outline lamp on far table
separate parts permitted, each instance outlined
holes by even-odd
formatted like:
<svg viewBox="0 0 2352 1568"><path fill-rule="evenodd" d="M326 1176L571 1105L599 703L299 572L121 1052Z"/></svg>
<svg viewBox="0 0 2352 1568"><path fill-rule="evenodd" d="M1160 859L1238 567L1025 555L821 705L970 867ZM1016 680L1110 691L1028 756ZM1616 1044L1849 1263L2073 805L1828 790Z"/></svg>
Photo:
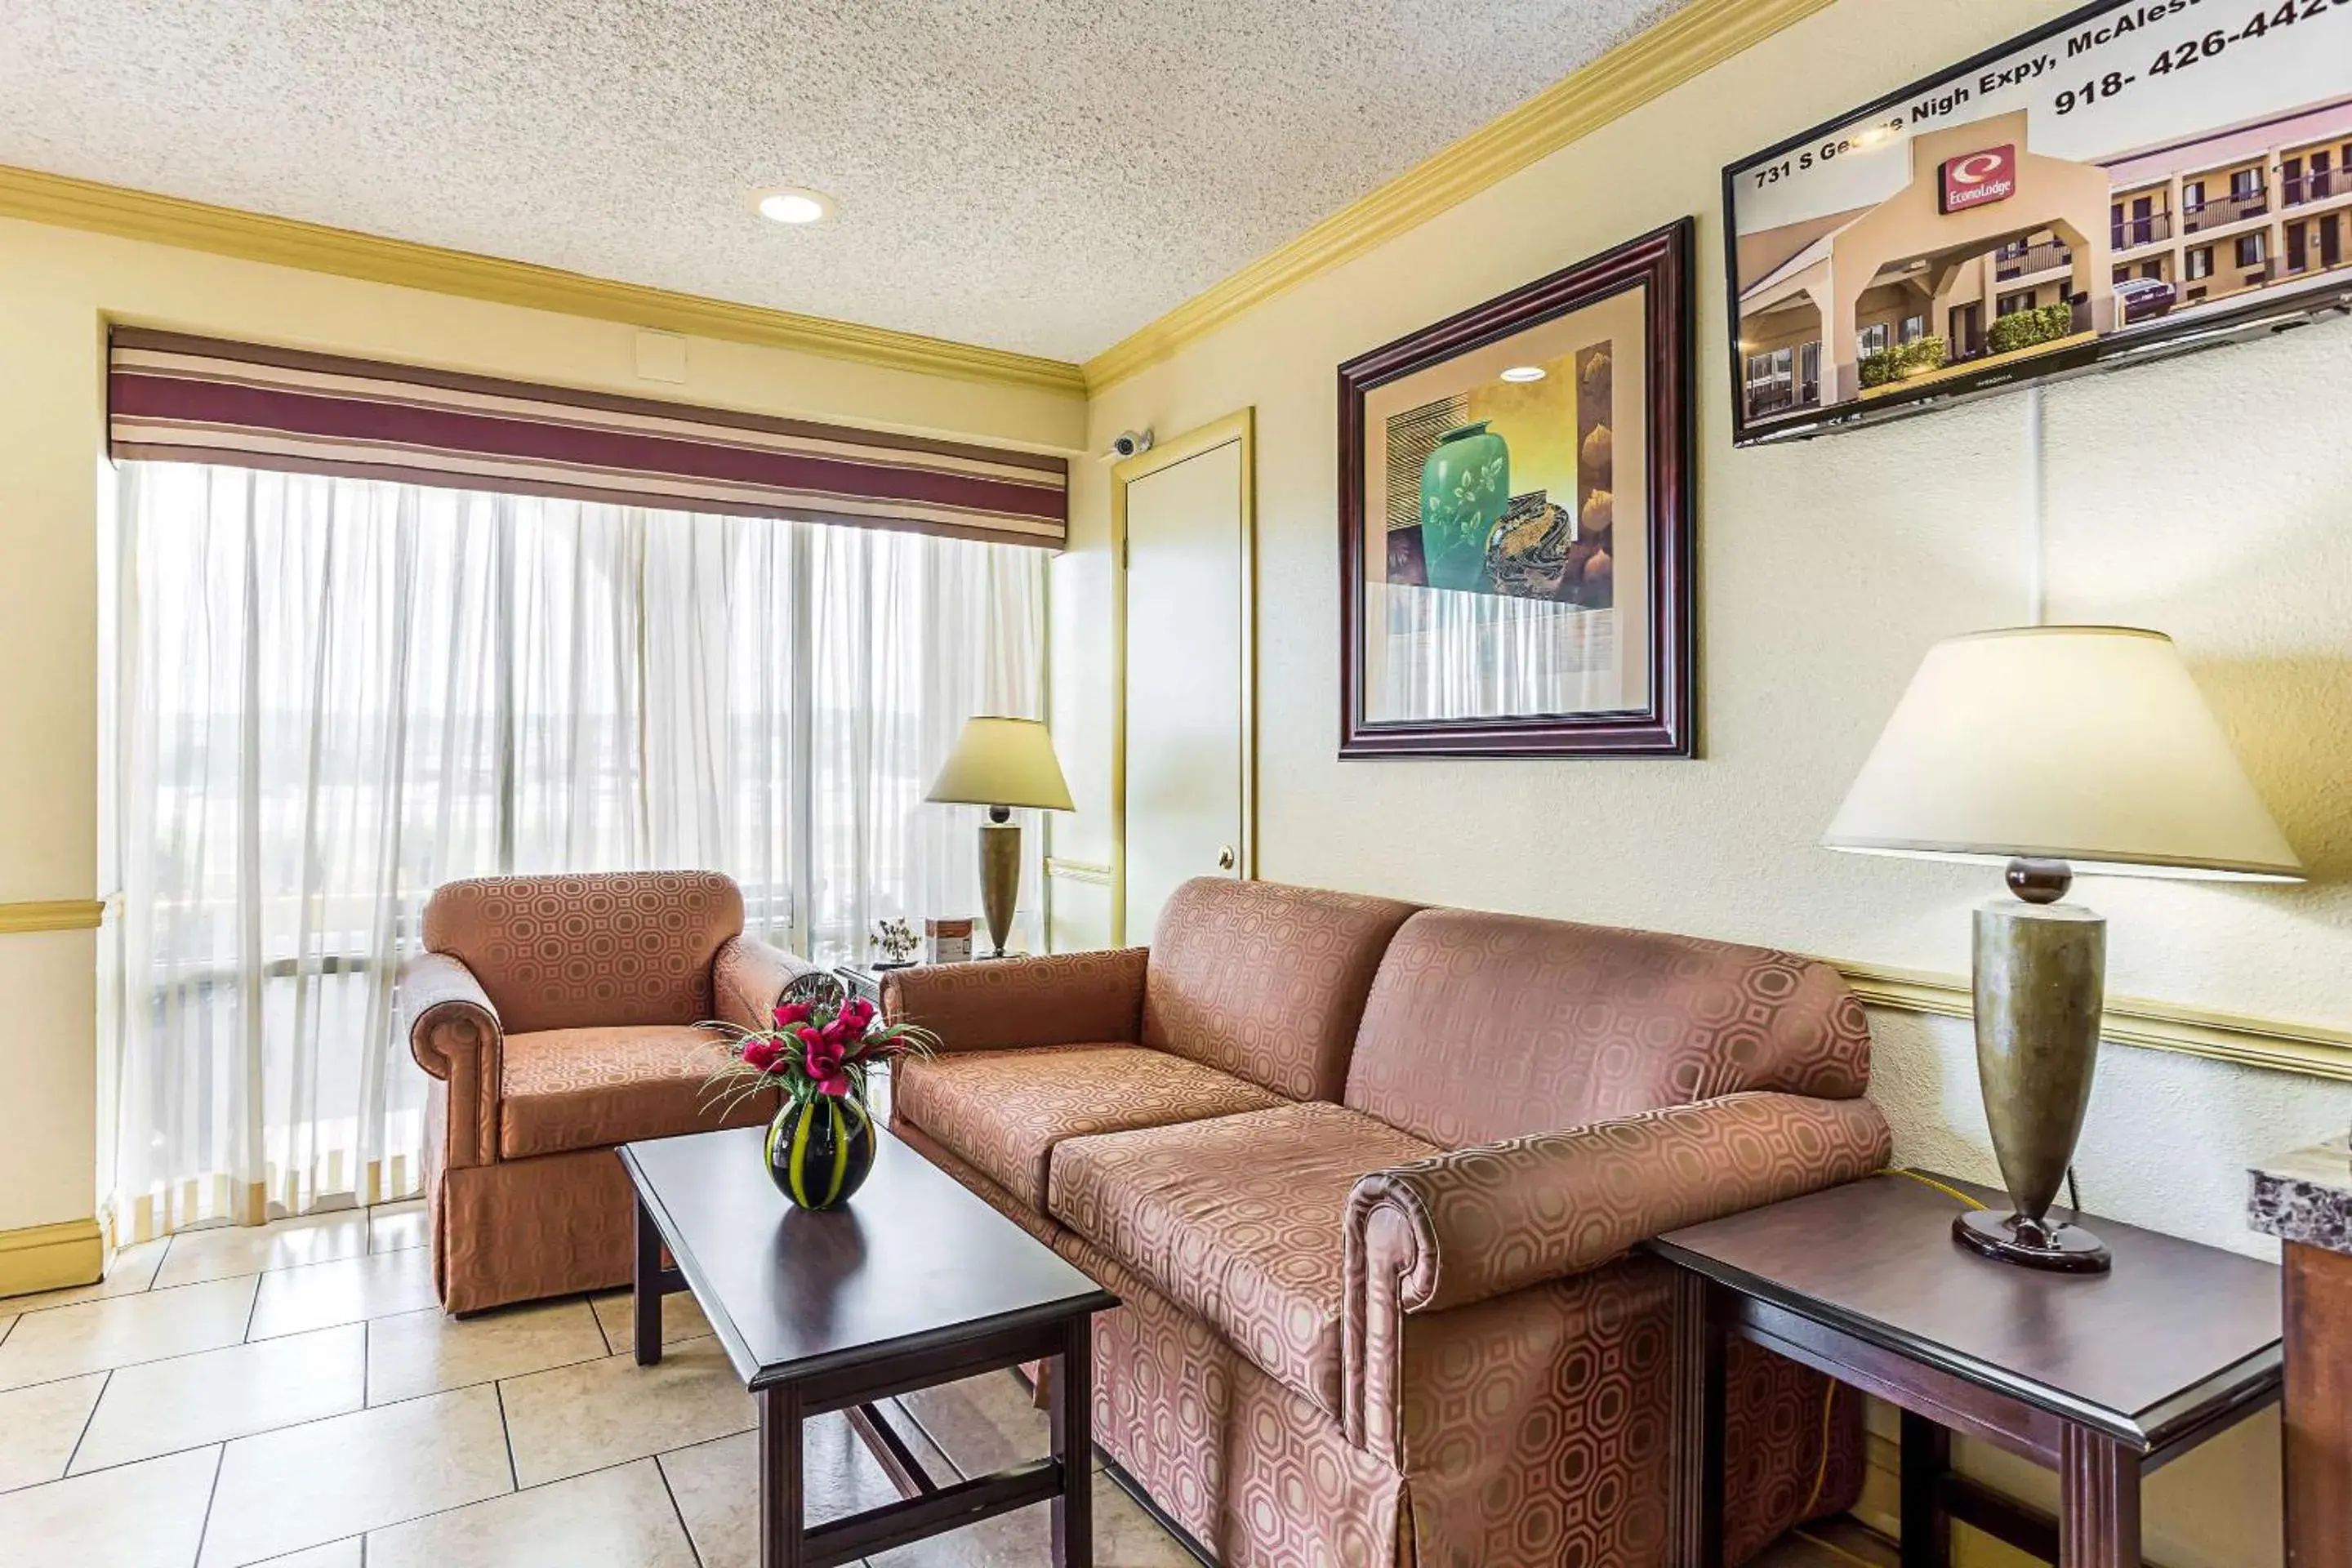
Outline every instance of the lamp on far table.
<svg viewBox="0 0 2352 1568"><path fill-rule="evenodd" d="M2090 1093L2102 1015L2105 921L2091 909L2062 900L2076 868L2099 875L2297 882L2303 868L2260 800L2169 638L2153 631L2102 626L2047 626L1988 632L1948 639L1930 648L1829 828L1823 843L1844 851L2001 864L2014 899L1994 898L1974 910L1973 997L1979 1083L1995 1150L2014 1213L1966 1212L1954 1224L1958 1239L1987 1255L2037 1268L2095 1273L2110 1267L2106 1248L2083 1226L2046 1219L2070 1162Z"/></svg>
<svg viewBox="0 0 2352 1568"><path fill-rule="evenodd" d="M926 796L929 802L984 805L990 809L981 835L981 873L983 912L996 957L1003 957L1013 922L1021 872L1019 825L1012 819L1013 807L1071 810L1075 808L1045 723L1034 720L982 715L970 719Z"/></svg>

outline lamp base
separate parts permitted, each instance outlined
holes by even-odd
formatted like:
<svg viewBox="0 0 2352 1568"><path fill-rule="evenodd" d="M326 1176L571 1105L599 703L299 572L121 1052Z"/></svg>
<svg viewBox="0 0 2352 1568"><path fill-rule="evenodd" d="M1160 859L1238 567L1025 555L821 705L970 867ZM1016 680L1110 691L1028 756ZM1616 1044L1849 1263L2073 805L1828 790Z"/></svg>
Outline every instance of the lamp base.
<svg viewBox="0 0 2352 1568"><path fill-rule="evenodd" d="M2030 1268L2063 1272L2091 1274L2109 1272L2113 1264L2110 1253L2093 1233L2077 1225L2049 1220L2038 1225L2013 1215L2004 1218L1989 1210L1973 1210L1961 1213L1952 1223L1954 1239L1986 1257Z"/></svg>

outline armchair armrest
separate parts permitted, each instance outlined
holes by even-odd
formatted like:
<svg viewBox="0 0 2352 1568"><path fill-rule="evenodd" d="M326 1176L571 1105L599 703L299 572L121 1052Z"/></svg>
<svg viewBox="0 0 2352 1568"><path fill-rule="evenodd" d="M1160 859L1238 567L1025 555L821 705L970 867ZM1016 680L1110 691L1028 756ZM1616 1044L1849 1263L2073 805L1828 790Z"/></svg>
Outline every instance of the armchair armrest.
<svg viewBox="0 0 2352 1568"><path fill-rule="evenodd" d="M446 1162L452 1167L487 1164L497 1160L499 1103L502 1074L503 1032L496 1009L478 979L460 960L446 954L426 952L402 963L397 981L400 1011L415 1059L423 1069L446 1085Z"/></svg>
<svg viewBox="0 0 2352 1568"><path fill-rule="evenodd" d="M881 977L882 1012L886 1021L918 1024L937 1035L942 1051L966 1051L1036 1046L1134 1041L1139 1037L1148 950L1140 947L1032 957L1017 957L888 971Z"/></svg>
<svg viewBox="0 0 2352 1568"><path fill-rule="evenodd" d="M1887 1163L1892 1142L1883 1114L1866 1099L1829 1100L1777 1092L1745 1092L1448 1153L1364 1176L1351 1193L1345 1226L1345 1426L1359 1445L1391 1441L1401 1380L1404 1317L1465 1306L1587 1271L1664 1232L1860 1178Z"/></svg>
<svg viewBox="0 0 2352 1568"><path fill-rule="evenodd" d="M748 1029L770 1028L784 989L795 979L814 972L816 966L781 948L758 938L740 934L726 941L712 963L714 999L719 1020Z"/></svg>

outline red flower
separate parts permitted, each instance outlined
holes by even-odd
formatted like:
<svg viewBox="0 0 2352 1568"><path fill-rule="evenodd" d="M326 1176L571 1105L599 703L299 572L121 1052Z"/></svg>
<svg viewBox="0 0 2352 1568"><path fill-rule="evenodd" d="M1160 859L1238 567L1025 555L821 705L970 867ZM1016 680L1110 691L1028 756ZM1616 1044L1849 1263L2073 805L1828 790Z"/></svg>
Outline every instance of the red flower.
<svg viewBox="0 0 2352 1568"><path fill-rule="evenodd" d="M850 1091L850 1080L845 1068L845 1051L839 1040L827 1040L822 1037L805 1038L804 1066L808 1076L820 1092L835 1097L845 1097Z"/></svg>
<svg viewBox="0 0 2352 1568"><path fill-rule="evenodd" d="M812 1005L803 1002L795 1002L780 1005L774 1011L774 1022L779 1028L786 1028L806 1022L813 1014Z"/></svg>
<svg viewBox="0 0 2352 1568"><path fill-rule="evenodd" d="M769 1038L754 1038L745 1042L741 1053L742 1061L753 1070L763 1073L772 1071L785 1059L786 1054L782 1045Z"/></svg>

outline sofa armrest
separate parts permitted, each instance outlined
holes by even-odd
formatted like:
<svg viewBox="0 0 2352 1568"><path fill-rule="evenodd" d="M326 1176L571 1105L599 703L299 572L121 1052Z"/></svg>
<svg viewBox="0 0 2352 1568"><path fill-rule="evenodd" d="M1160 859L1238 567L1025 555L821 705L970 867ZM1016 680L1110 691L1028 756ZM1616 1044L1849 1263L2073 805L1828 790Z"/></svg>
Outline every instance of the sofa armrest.
<svg viewBox="0 0 2352 1568"><path fill-rule="evenodd" d="M719 1020L748 1030L763 1030L773 1026L774 1013L787 986L794 980L815 971L815 965L755 936L737 935L723 943L713 962L714 999Z"/></svg>
<svg viewBox="0 0 2352 1568"><path fill-rule="evenodd" d="M1039 1046L1133 1041L1139 1037L1148 949L1139 947L907 968L885 972L881 984L882 1015L888 1023L914 1023L934 1033L940 1051L965 1051Z"/></svg>
<svg viewBox="0 0 2352 1568"><path fill-rule="evenodd" d="M497 1159L499 1104L502 1076L503 1030L497 1013L480 982L461 961L448 954L426 952L402 964L397 980L400 1013L414 1058L425 1071L445 1083L447 1110L446 1160L451 1168L490 1163Z"/></svg>
<svg viewBox="0 0 2352 1568"><path fill-rule="evenodd" d="M1344 1229L1343 1417L1351 1441L1378 1448L1391 1443L1402 1386L1404 1318L1468 1305L1588 1271L1664 1232L1861 1178L1888 1163L1892 1142L1883 1114L1867 1100L1828 1100L1776 1092L1746 1092L1448 1153L1364 1176L1351 1193Z"/></svg>

